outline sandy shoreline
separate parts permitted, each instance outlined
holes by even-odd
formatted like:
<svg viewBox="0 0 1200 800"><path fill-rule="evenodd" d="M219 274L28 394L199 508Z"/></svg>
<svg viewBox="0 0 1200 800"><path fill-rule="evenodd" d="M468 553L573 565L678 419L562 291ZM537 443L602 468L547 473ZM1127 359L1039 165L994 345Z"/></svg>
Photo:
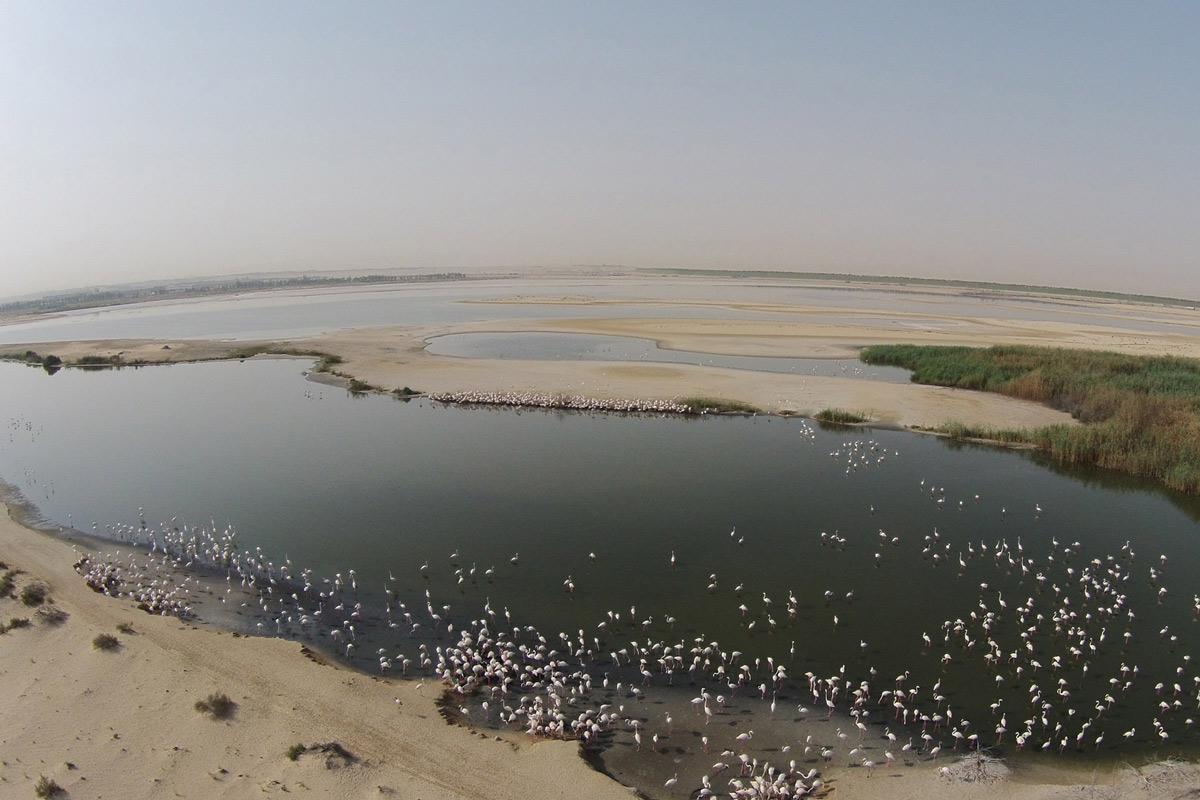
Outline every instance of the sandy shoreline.
<svg viewBox="0 0 1200 800"><path fill-rule="evenodd" d="M248 797L277 792L306 793L314 797L421 797L425 798L630 797L630 792L587 767L573 742L514 743L470 734L447 725L435 710L438 685L376 678L305 658L298 643L273 638L238 637L211 626L143 613L127 602L92 592L72 569L76 556L70 543L23 527L4 515L0 520L0 559L20 571L15 591L34 580L48 585L51 601L69 615L61 625L47 625L17 599L0 599L0 618L29 617L35 624L0 635L0 796L32 798L34 783L43 775L56 780L73 797ZM284 754L289 745L338 742L359 759L355 764L329 770L323 757L308 752L293 763ZM193 710L193 702L213 692L226 692L238 705L228 721L212 721ZM122 646L112 653L94 649L91 641L99 633L117 634ZM132 624L135 634L118 633L120 624Z"/></svg>

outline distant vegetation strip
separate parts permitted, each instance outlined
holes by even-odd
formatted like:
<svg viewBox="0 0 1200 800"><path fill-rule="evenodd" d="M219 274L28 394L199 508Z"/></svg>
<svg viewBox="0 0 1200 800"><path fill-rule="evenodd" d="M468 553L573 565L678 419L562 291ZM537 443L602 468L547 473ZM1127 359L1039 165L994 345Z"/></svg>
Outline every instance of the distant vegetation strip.
<svg viewBox="0 0 1200 800"><path fill-rule="evenodd" d="M802 272L763 270L742 270L663 268L643 268L636 271L646 274L740 278L811 280L941 287L975 289L985 291L1019 292L1070 296L1128 302L1138 302L1177 306L1193 309L1200 305L1200 301L1181 298L1059 287L1001 283L980 281L817 272Z"/></svg>
<svg viewBox="0 0 1200 800"><path fill-rule="evenodd" d="M50 313L155 300L173 299L278 289L384 284L400 284L467 279L467 274L459 272L439 272L407 275L375 274L348 276L298 276L271 278L241 278L191 281L178 283L92 289L51 295L0 304L0 314Z"/></svg>
<svg viewBox="0 0 1200 800"><path fill-rule="evenodd" d="M1168 356L1136 356L1109 352L1024 346L999 346L980 348L900 344L867 346L859 357L868 364L899 366L913 371L913 382L994 392L1042 403L1067 412L1084 424L1079 426L1057 425L1015 431L949 426L944 431L958 437L974 437L1030 444L1048 452L1060 462L1073 465L1093 465L1156 478L1169 487L1194 494L1200 493L1200 360Z"/></svg>
<svg viewBox="0 0 1200 800"><path fill-rule="evenodd" d="M73 361L65 362L59 356L51 354L42 355L32 350L21 352L0 353L0 361L12 361L45 368L49 372L53 373L64 367L74 367L93 370L98 369L148 366L146 365L174 363L168 360L156 361L140 359L127 359L120 353L105 356L95 354L83 355ZM342 362L342 357L316 350L287 347L268 342L232 350L228 354L212 356L202 360L242 359L264 354L296 356L318 358L315 372L329 372L340 375L330 367Z"/></svg>

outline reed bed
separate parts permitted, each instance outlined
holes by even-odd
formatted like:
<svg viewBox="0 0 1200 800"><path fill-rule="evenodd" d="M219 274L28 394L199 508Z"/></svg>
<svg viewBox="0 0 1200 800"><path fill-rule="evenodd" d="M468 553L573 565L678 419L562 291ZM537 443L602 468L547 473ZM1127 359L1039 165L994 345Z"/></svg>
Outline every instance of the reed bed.
<svg viewBox="0 0 1200 800"><path fill-rule="evenodd" d="M899 366L913 370L913 382L994 392L1042 403L1065 411L1084 424L1077 426L1058 425L1018 430L975 430L959 425L946 428L951 435L1025 442L1045 451L1063 464L1098 466L1155 478L1169 487L1190 493L1200 493L1200 360L1167 356L1138 356L1109 352L1025 346L998 346L984 348L906 345L876 345L863 349L860 359L869 364Z"/></svg>

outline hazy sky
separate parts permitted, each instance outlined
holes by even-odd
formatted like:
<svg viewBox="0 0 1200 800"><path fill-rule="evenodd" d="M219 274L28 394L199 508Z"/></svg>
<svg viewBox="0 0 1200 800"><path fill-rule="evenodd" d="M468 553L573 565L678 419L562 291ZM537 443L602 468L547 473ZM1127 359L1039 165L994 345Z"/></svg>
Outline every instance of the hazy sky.
<svg viewBox="0 0 1200 800"><path fill-rule="evenodd" d="M705 3L613 2L60 2L0 0L0 296L99 283L283 269L595 264L807 270L1011 281L1200 297L1200 2Z"/></svg>

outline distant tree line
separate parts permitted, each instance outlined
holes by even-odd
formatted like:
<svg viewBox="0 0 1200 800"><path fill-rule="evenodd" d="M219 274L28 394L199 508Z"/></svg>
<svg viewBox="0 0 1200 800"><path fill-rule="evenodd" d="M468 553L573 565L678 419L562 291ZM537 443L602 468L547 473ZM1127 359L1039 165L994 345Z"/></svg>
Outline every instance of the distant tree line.
<svg viewBox="0 0 1200 800"><path fill-rule="evenodd" d="M0 314L45 313L58 312L161 299L176 299L200 296L289 288L330 287L369 284L396 284L467 279L466 273L457 272L440 272L409 275L374 274L351 276L304 276L269 278L239 278L192 282L177 285L165 284L146 286L92 289L0 304Z"/></svg>

